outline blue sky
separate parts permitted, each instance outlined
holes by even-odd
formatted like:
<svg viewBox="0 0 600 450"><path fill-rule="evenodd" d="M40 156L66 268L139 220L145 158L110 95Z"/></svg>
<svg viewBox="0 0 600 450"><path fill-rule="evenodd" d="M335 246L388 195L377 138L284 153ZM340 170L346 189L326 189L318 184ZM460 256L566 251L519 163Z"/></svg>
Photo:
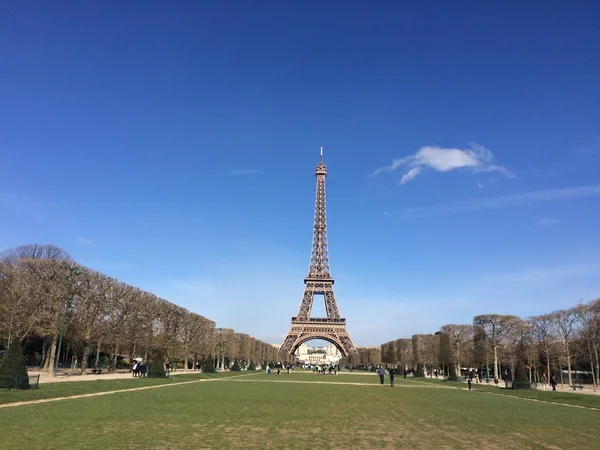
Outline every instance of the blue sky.
<svg viewBox="0 0 600 450"><path fill-rule="evenodd" d="M315 188L314 170L322 144L328 169L328 212L331 265L340 309L356 344L375 344L419 332L433 332L446 323L469 323L475 314L486 313L538 314L600 296L600 175L600 30L596 22L600 8L595 2L450 2L382 2L372 7L363 2L258 2L78 2L8 1L2 5L0 28L0 249L27 243L52 243L66 248L79 262L152 292L228 326L275 343L280 342L298 308L309 263Z"/></svg>

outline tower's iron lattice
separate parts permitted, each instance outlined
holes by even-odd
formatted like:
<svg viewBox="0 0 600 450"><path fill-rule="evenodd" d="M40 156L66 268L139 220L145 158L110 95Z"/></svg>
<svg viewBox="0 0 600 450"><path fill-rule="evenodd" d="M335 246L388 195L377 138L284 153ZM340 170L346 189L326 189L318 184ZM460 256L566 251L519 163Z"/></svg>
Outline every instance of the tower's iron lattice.
<svg viewBox="0 0 600 450"><path fill-rule="evenodd" d="M345 319L340 317L333 287L334 281L330 272L327 239L326 197L326 186L327 168L323 161L321 147L321 157L315 171L316 179L316 193L312 250L308 275L304 280L305 286L303 295L298 314L292 318L291 328L280 348L281 352L293 354L302 343L314 339L324 339L334 344L344 356L355 353L356 349L347 331ZM324 296L327 318L310 318L315 293Z"/></svg>

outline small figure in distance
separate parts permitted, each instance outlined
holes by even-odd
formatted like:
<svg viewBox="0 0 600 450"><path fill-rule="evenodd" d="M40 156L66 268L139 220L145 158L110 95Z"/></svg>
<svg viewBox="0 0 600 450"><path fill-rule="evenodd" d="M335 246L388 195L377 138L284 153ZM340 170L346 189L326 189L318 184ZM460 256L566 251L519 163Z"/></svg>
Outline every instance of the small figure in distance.
<svg viewBox="0 0 600 450"><path fill-rule="evenodd" d="M384 379L385 371L381 365L380 365L378 369L377 370L377 374L379 375L380 379L380 384L383 385L384 383Z"/></svg>
<svg viewBox="0 0 600 450"><path fill-rule="evenodd" d="M552 391L556 391L557 381L554 375L552 375L551 378L550 383L552 387Z"/></svg>
<svg viewBox="0 0 600 450"><path fill-rule="evenodd" d="M390 379L390 387L394 387L394 378L396 373L396 369L393 367L392 367L388 369L388 371Z"/></svg>
<svg viewBox="0 0 600 450"><path fill-rule="evenodd" d="M469 392L472 388L472 374L470 371L467 378L468 384L468 386Z"/></svg>

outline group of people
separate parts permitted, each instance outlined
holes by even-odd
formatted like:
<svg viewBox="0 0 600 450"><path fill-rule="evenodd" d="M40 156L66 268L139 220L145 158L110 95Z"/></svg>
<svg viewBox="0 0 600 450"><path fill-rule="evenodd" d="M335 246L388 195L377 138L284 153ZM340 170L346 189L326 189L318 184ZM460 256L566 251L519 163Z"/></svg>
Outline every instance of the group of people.
<svg viewBox="0 0 600 450"><path fill-rule="evenodd" d="M148 368L146 363L142 361L137 361L136 359L133 364L132 369L133 377L145 377L147 376Z"/></svg>
<svg viewBox="0 0 600 450"><path fill-rule="evenodd" d="M324 375L328 373L330 375L337 375L338 370L337 366L330 366L332 365L326 366L320 366L316 365L318 366L313 366L312 371L318 375Z"/></svg>
<svg viewBox="0 0 600 450"><path fill-rule="evenodd" d="M278 363L277 365L276 363L276 369L277 375L281 375L280 374L282 370L286 370L288 374L290 374L291 366L289 365L283 365ZM271 369L269 364L267 364L265 368L265 374L269 375L271 373Z"/></svg>
<svg viewBox="0 0 600 450"><path fill-rule="evenodd" d="M390 387L394 387L394 380L396 373L397 369L393 367L389 367L387 370L389 375L390 381ZM380 384L383 385L385 381L385 372L386 370L380 365L376 372L378 375L380 379ZM406 380L406 374L407 374L405 369L404 373L404 377Z"/></svg>

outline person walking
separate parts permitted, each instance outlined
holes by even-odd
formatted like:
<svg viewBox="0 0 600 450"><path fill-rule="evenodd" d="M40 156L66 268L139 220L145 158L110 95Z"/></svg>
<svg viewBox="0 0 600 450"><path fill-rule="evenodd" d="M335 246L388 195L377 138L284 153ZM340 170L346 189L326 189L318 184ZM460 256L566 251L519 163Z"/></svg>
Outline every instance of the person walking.
<svg viewBox="0 0 600 450"><path fill-rule="evenodd" d="M382 366L378 366L380 367L377 370L377 374L379 375L380 379L380 384L383 385L384 383L385 370L384 370Z"/></svg>
<svg viewBox="0 0 600 450"><path fill-rule="evenodd" d="M390 379L390 387L394 387L394 378L396 373L396 369L393 367L389 369L388 370L388 371Z"/></svg>
<svg viewBox="0 0 600 450"><path fill-rule="evenodd" d="M556 391L557 380L556 379L553 374L551 377L550 383L552 387L552 391Z"/></svg>

